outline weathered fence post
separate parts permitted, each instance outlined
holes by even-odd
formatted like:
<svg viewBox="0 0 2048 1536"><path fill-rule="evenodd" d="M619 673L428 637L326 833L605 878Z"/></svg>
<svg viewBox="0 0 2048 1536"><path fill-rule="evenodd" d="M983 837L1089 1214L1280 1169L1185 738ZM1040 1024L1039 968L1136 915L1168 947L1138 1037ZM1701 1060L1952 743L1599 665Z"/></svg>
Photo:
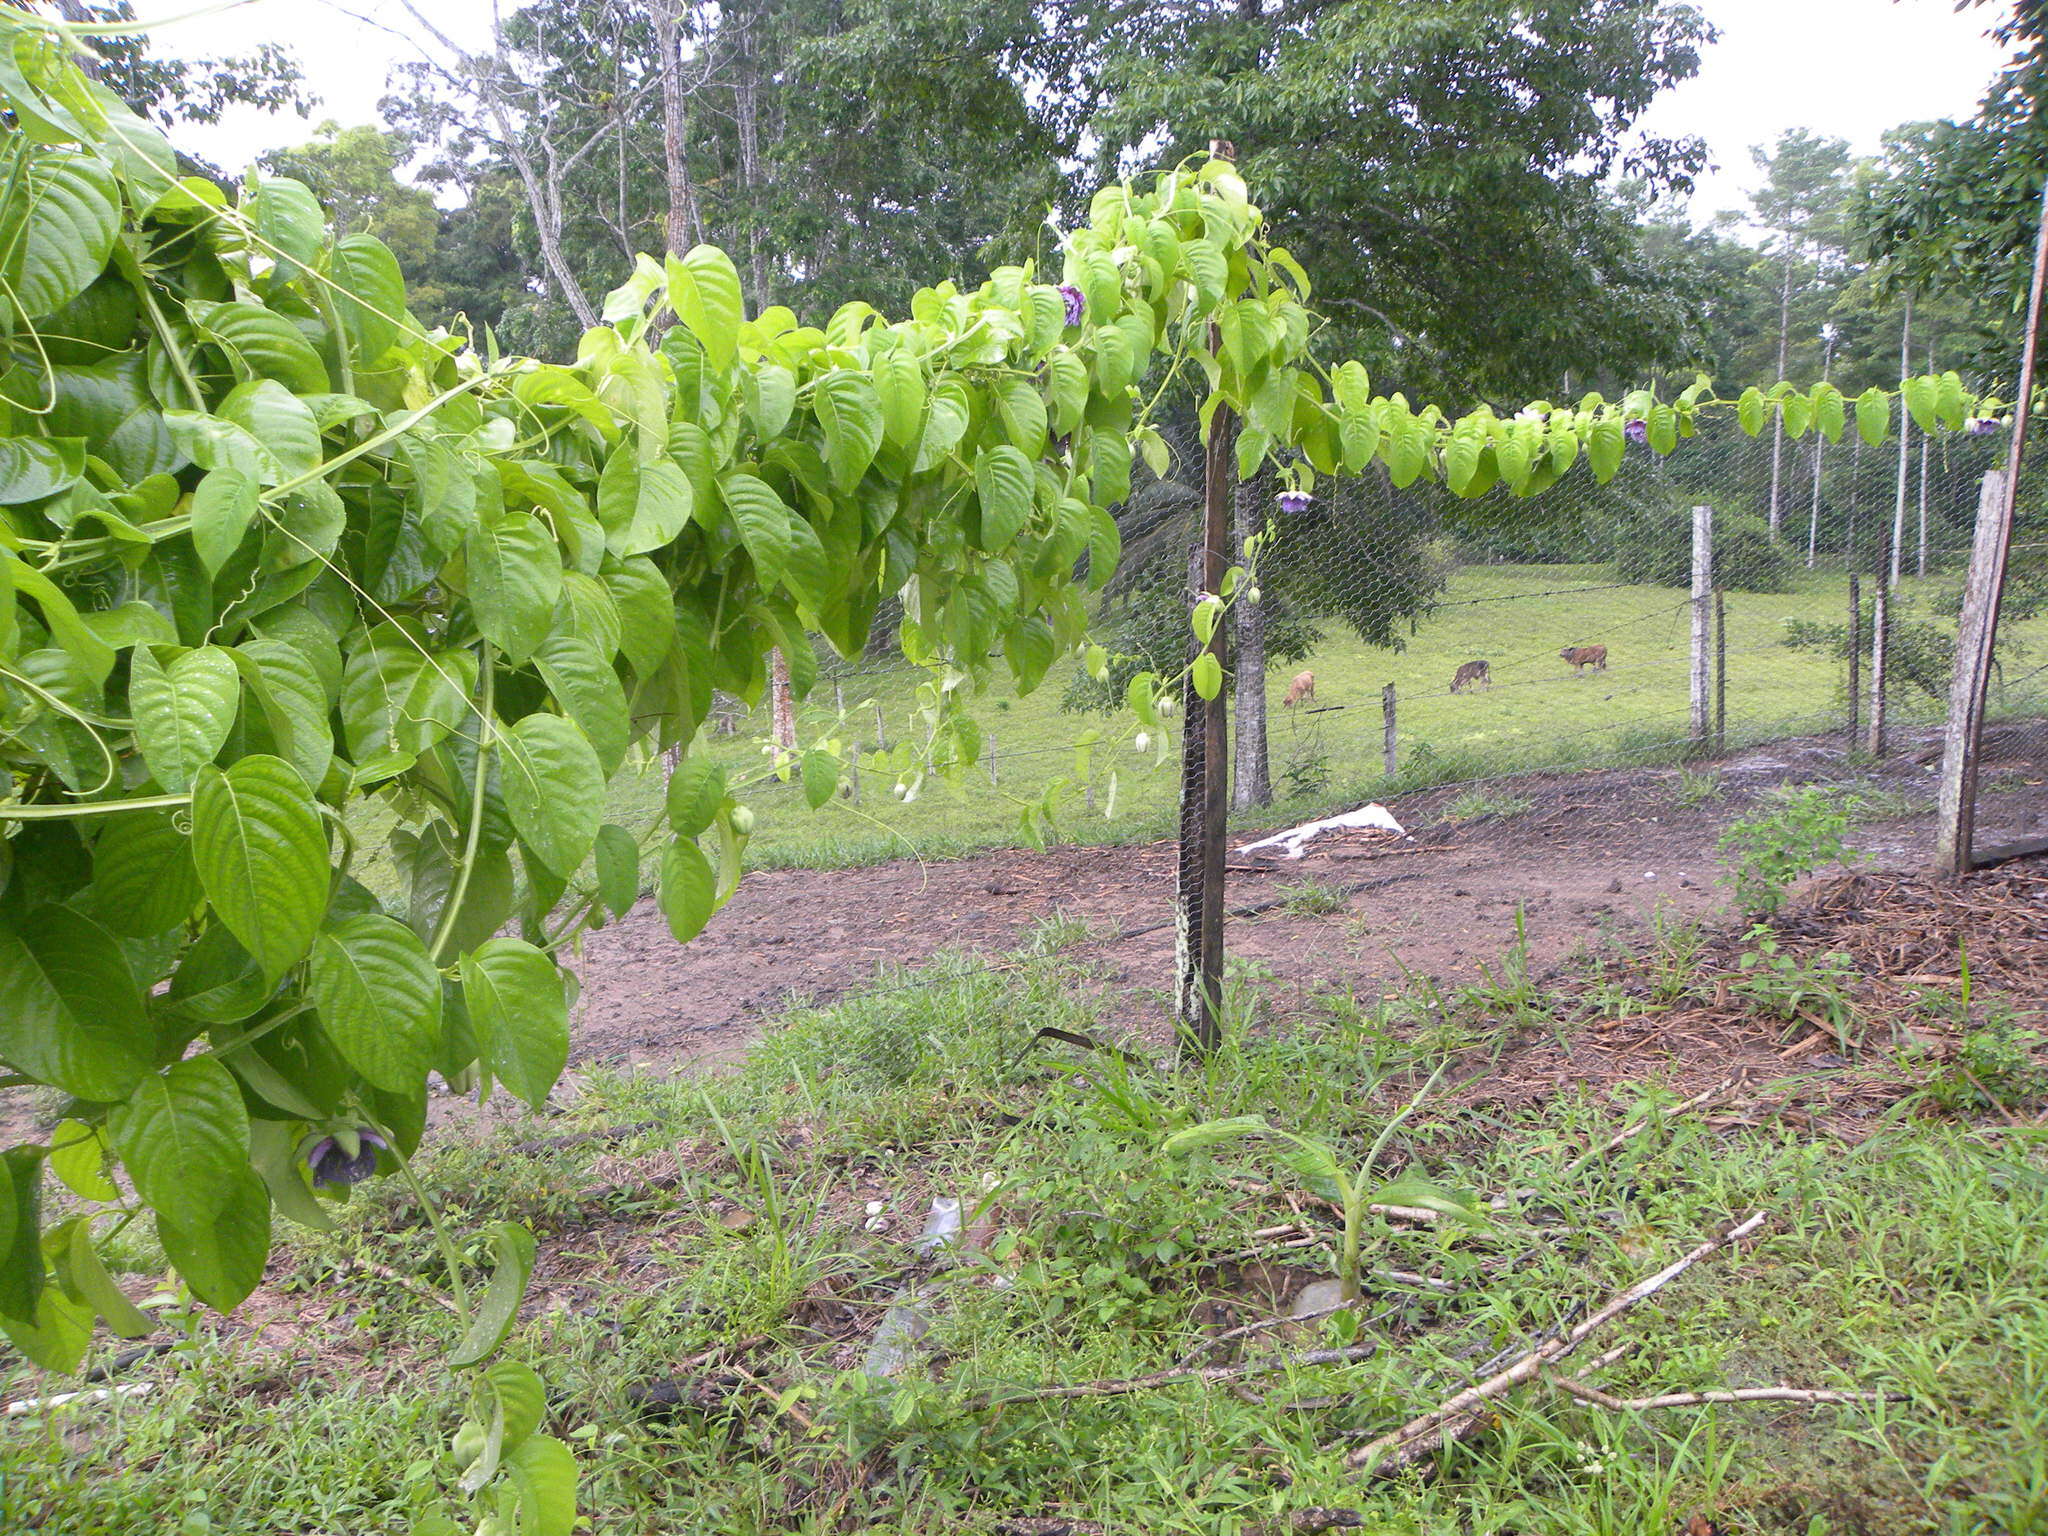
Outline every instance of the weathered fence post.
<svg viewBox="0 0 2048 1536"><path fill-rule="evenodd" d="M1715 640L1715 681L1714 732L1715 750L1717 754L1725 754L1727 747L1727 639L1724 592L1717 586L1714 593Z"/></svg>
<svg viewBox="0 0 2048 1536"><path fill-rule="evenodd" d="M842 680L835 679L834 685L836 710L840 717L844 717L846 708Z"/></svg>
<svg viewBox="0 0 2048 1536"><path fill-rule="evenodd" d="M1846 731L1851 750L1855 747L1858 735L1861 685L1861 657L1862 623L1860 601L1860 581L1858 573L1852 569L1848 575L1849 613L1847 636L1847 718Z"/></svg>
<svg viewBox="0 0 2048 1536"><path fill-rule="evenodd" d="M1397 724L1397 696L1395 683L1390 682L1384 686L1382 695L1383 717L1383 762L1386 776L1392 778L1397 772L1398 747Z"/></svg>
<svg viewBox="0 0 2048 1536"><path fill-rule="evenodd" d="M992 785L999 783L996 737L994 731L988 733L986 759L987 769Z"/></svg>
<svg viewBox="0 0 2048 1536"><path fill-rule="evenodd" d="M874 703L877 732L876 751L888 751L888 745L886 724L881 703L878 698Z"/></svg>
<svg viewBox="0 0 2048 1536"><path fill-rule="evenodd" d="M1937 797L1937 870L1960 875L1972 867L1978 751L2009 528L2003 471L1987 471L1981 485L1971 556L1960 613Z"/></svg>
<svg viewBox="0 0 2048 1536"><path fill-rule="evenodd" d="M1870 716L1867 749L1872 758L1881 759L1885 750L1887 669L1889 628L1889 587L1881 580L1877 585L1873 600L1873 642L1870 693Z"/></svg>
<svg viewBox="0 0 2048 1536"><path fill-rule="evenodd" d="M1693 507L1690 694L1691 698L1691 738L1696 743L1703 743L1709 734L1709 620L1712 589L1712 508L1706 504Z"/></svg>
<svg viewBox="0 0 2048 1536"><path fill-rule="evenodd" d="M1984 708L1990 677L2020 474L2034 400L2044 288L2048 281L2048 188L2043 191L2037 229L2024 340L2004 473L1987 475L1980 499L1970 572L1958 628L1956 658L1938 800L1937 867L1961 875L1973 867L1975 806Z"/></svg>

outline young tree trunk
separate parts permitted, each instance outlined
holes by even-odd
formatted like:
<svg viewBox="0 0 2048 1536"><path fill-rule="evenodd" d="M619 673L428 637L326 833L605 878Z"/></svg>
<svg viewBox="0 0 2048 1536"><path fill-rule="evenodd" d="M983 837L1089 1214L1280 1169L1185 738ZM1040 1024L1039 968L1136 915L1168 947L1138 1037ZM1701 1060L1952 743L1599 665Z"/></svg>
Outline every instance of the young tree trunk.
<svg viewBox="0 0 2048 1536"><path fill-rule="evenodd" d="M1774 542L1779 538L1781 525L1781 472L1784 431L1782 413L1773 412L1774 425L1771 462L1768 517L1770 536ZM1783 380L1788 365L1789 351L1789 314L1793 269L1793 245L1787 233L1781 288L1780 329L1777 365L1778 379Z"/></svg>
<svg viewBox="0 0 2048 1536"><path fill-rule="evenodd" d="M735 108L741 182L745 192L747 253L753 305L757 313L773 302L765 246L761 236L760 197L764 182L759 155L759 104L760 60L754 30L754 13L746 9L734 15L738 33Z"/></svg>
<svg viewBox="0 0 2048 1536"><path fill-rule="evenodd" d="M1893 521L1891 529L1888 572L1883 572L1888 590L1896 590L1900 582L1908 490L1912 420L1902 406ZM1910 348L1913 307L1910 294L1906 302L1902 327L1900 360L1902 379L1910 370Z"/></svg>
<svg viewBox="0 0 2048 1536"><path fill-rule="evenodd" d="M1267 736L1266 651L1266 621L1262 603L1241 592L1235 596L1235 697L1236 713L1234 806L1240 809L1270 805L1273 801ZM1266 476L1239 482L1235 489L1233 537L1239 559L1246 540L1263 527Z"/></svg>
<svg viewBox="0 0 2048 1536"><path fill-rule="evenodd" d="M666 243L670 254L681 255L700 242L701 229L688 162L688 97L683 74L680 0L658 0L654 13L661 82L665 179L667 196Z"/></svg>
<svg viewBox="0 0 2048 1536"><path fill-rule="evenodd" d="M474 58L452 41L413 0L401 0L409 14L455 60L461 71L473 79L478 96L498 134L497 146L511 162L528 205L547 278L552 290L568 304L585 330L597 327L601 318L563 256L560 240L562 226L561 177L564 169L544 139L541 147L549 162L545 171L537 163L512 119L499 81L505 69L502 35L494 27L492 56ZM594 140L570 156L572 163L596 144Z"/></svg>
<svg viewBox="0 0 2048 1536"><path fill-rule="evenodd" d="M771 723L773 738L779 753L791 753L796 750L797 741L789 671L786 657L779 647L770 652Z"/></svg>

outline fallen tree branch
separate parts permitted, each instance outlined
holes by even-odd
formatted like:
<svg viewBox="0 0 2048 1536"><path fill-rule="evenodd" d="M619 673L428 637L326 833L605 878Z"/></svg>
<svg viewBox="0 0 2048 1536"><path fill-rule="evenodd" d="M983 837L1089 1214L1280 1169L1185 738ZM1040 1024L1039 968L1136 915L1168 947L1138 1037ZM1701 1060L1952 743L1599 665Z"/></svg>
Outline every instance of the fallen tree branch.
<svg viewBox="0 0 2048 1536"><path fill-rule="evenodd" d="M1756 1402L1782 1402L1808 1404L1865 1404L1908 1400L1908 1394L1897 1392L1792 1388L1780 1387L1677 1393L1627 1399L1615 1397L1574 1378L1550 1373L1548 1383L1571 1396L1607 1410L1632 1412L1727 1403Z"/></svg>
<svg viewBox="0 0 2048 1536"><path fill-rule="evenodd" d="M1758 1211L1720 1235L1706 1240L1660 1271L1623 1290L1570 1329L1535 1346L1498 1373L1458 1393L1427 1412L1349 1453L1349 1465L1371 1469L1373 1475L1385 1475L1429 1454L1434 1447L1470 1435L1480 1422L1479 1410L1491 1400L1538 1375L1548 1364L1567 1355L1596 1330L1650 1297L1705 1258L1756 1231L1767 1217Z"/></svg>
<svg viewBox="0 0 2048 1536"><path fill-rule="evenodd" d="M1182 1365L1138 1377L1029 1388L1014 1392L993 1391L968 1399L962 1406L969 1412L1028 1402L1118 1395L1188 1382L1212 1384L1279 1372L1292 1368L1355 1363L1377 1353L1377 1342L1340 1348L1308 1351L1272 1360L1232 1366L1200 1367Z"/></svg>

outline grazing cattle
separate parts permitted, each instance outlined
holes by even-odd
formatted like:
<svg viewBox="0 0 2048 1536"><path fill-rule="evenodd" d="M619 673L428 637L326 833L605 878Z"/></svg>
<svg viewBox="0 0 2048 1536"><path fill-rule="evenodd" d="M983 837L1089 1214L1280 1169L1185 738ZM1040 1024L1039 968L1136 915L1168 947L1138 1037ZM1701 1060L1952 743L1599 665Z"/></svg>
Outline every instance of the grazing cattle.
<svg viewBox="0 0 2048 1536"><path fill-rule="evenodd" d="M1604 645L1565 647L1559 653L1562 660L1571 665L1582 675L1587 666L1591 666L1598 670L1606 671L1607 651Z"/></svg>
<svg viewBox="0 0 2048 1536"><path fill-rule="evenodd" d="M1475 684L1490 688L1490 678L1489 663L1485 660L1473 660L1459 666L1450 685L1450 693L1458 693Z"/></svg>
<svg viewBox="0 0 2048 1536"><path fill-rule="evenodd" d="M1304 699L1313 700L1315 693L1315 679L1312 671L1303 671L1292 679L1283 701L1283 707L1292 707Z"/></svg>

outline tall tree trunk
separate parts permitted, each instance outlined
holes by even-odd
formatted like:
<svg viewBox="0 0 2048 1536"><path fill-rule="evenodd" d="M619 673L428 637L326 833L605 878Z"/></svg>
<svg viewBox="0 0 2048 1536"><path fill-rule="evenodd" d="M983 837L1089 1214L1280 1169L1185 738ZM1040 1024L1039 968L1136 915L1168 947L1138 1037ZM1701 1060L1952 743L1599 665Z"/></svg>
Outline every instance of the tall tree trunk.
<svg viewBox="0 0 2048 1536"><path fill-rule="evenodd" d="M559 168L552 162L543 174L513 122L497 79L505 69L502 34L493 26L493 54L488 58L471 56L451 40L413 0L401 0L409 14L455 60L460 70L474 79L479 97L498 131L499 146L513 165L534 222L537 242L550 286L570 307L585 330L597 327L601 318L566 261L559 241L563 222Z"/></svg>
<svg viewBox="0 0 2048 1536"><path fill-rule="evenodd" d="M1781 412L1775 412L1771 464L1768 517L1770 536L1774 542L1779 538L1781 525L1781 471L1784 430ZM1780 330L1777 364L1777 379L1783 381L1788 366L1789 350L1789 315L1794 259L1793 246L1789 232L1785 235L1786 245L1781 285Z"/></svg>
<svg viewBox="0 0 2048 1536"><path fill-rule="evenodd" d="M1270 805L1273 799L1267 734L1266 651L1266 620L1262 603L1242 591L1234 597L1236 725L1233 805L1240 809ZM1233 536L1240 559L1246 541L1263 527L1266 477L1260 474L1235 486Z"/></svg>
<svg viewBox="0 0 2048 1536"><path fill-rule="evenodd" d="M681 255L700 242L701 229L688 162L688 104L681 53L680 0L657 0L654 12L661 81L665 180L667 193L666 242L670 254Z"/></svg>
<svg viewBox="0 0 2048 1536"><path fill-rule="evenodd" d="M766 252L761 235L760 196L764 185L759 154L759 98L760 64L752 9L736 14L738 34L735 110L741 181L745 193L747 250L753 302L757 312L773 303Z"/></svg>

